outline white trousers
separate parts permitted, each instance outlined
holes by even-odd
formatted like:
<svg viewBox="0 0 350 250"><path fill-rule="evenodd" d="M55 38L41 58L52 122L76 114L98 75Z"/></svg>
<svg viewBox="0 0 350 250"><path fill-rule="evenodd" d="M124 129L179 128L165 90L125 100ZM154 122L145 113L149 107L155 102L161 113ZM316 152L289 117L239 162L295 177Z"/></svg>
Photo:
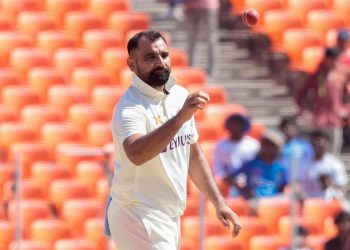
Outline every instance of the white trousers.
<svg viewBox="0 0 350 250"><path fill-rule="evenodd" d="M112 238L118 250L179 250L180 234L180 221L179 217L171 218L160 212L148 209L144 209L131 205L121 204L112 200L107 213Z"/></svg>

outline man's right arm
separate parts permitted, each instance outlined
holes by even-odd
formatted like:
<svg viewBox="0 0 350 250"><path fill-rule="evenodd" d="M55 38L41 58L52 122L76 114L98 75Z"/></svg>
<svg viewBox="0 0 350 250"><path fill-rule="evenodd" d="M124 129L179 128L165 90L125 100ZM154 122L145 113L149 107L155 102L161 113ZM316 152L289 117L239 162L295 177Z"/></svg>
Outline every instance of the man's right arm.
<svg viewBox="0 0 350 250"><path fill-rule="evenodd" d="M153 158L163 151L173 138L184 123L191 118L198 109L202 109L205 104L209 101L209 96L205 93L200 91L193 94L189 95L184 104L181 110L172 118L166 122L161 126L148 134L134 134L126 138L123 142L123 146L127 156L131 162L138 166Z"/></svg>

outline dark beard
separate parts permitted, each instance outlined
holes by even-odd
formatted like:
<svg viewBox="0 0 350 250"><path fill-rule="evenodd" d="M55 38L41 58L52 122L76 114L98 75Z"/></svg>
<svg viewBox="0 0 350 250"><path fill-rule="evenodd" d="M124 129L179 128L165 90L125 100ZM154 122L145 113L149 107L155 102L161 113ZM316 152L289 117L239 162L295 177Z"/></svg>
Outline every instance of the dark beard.
<svg viewBox="0 0 350 250"><path fill-rule="evenodd" d="M147 84L153 87L160 87L165 85L169 78L170 74L170 69L167 67L160 67L162 68L157 68L152 70L148 76L147 79L144 80ZM161 73L157 72L157 70L163 70L163 72Z"/></svg>

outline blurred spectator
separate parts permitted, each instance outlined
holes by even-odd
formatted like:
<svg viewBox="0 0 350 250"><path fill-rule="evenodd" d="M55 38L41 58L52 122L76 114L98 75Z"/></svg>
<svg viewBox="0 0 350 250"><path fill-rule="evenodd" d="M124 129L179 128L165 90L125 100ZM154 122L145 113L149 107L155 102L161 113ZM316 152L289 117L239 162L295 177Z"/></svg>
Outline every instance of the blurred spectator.
<svg viewBox="0 0 350 250"><path fill-rule="evenodd" d="M344 198L344 193L341 188L338 187L333 184L335 183L333 183L330 175L326 174L321 174L318 179L319 183L320 186L323 193L323 196L324 200L330 201L333 200L343 201L345 197Z"/></svg>
<svg viewBox="0 0 350 250"><path fill-rule="evenodd" d="M294 248L291 247L293 246L287 247L283 247L278 250L312 250L312 248L307 245L306 239L309 234L308 230L304 227L302 226L298 226L296 229L296 235Z"/></svg>
<svg viewBox="0 0 350 250"><path fill-rule="evenodd" d="M350 214L344 211L337 214L334 220L334 222L338 230L338 235L326 242L325 246L325 250L349 250L350 242Z"/></svg>
<svg viewBox="0 0 350 250"><path fill-rule="evenodd" d="M296 122L296 117L283 117L280 123L279 128L286 138L286 142L282 150L282 158L287 169L288 181L291 177L291 167L294 166L295 168L295 178L299 182L303 177L301 174L300 168L305 168L305 161L306 163L308 158L310 160L313 156L313 152L312 145L306 140L300 137L300 133L299 128Z"/></svg>
<svg viewBox="0 0 350 250"><path fill-rule="evenodd" d="M189 62L190 66L193 66L194 62L195 49L197 45L199 33L206 40L207 44L207 68L206 70L209 76L209 78L214 79L217 77L218 71L217 67L218 65L216 56L218 51L216 51L218 36L218 17L219 7L220 3L219 0L189 0L184 2L185 4L185 27L187 34L187 41Z"/></svg>
<svg viewBox="0 0 350 250"><path fill-rule="evenodd" d="M338 31L337 39L337 43L335 47L334 48L339 51L338 52L339 54L344 52L348 46L349 40L349 33L348 29L344 28Z"/></svg>
<svg viewBox="0 0 350 250"><path fill-rule="evenodd" d="M332 154L328 152L330 145L330 138L328 134L324 131L320 130L316 130L311 133L311 142L313 146L314 152L314 156L309 163L304 166L308 167L304 169L302 173L306 178L301 183L301 189L304 193L304 197L325 197L327 189L331 187L333 190L335 189L343 191L348 181L344 164L336 157ZM326 179L324 179L324 175L327 175Z"/></svg>
<svg viewBox="0 0 350 250"><path fill-rule="evenodd" d="M245 174L247 182L245 187L238 186L241 195L248 199L275 196L283 191L283 189L287 182L286 169L279 157L285 141L283 134L278 131L270 130L266 130L261 140L261 148L256 157L252 160L243 164L241 168L235 170L224 179L234 185L236 185L235 177L239 176L241 174Z"/></svg>

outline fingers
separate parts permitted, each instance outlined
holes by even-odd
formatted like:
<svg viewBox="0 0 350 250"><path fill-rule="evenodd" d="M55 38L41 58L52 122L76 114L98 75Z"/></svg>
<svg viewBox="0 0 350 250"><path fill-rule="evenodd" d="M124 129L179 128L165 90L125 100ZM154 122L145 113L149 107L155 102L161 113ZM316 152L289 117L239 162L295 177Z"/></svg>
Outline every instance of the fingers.
<svg viewBox="0 0 350 250"><path fill-rule="evenodd" d="M202 91L200 91L195 93L194 93L190 95L189 96L187 101L189 105L194 106L201 109L202 108L210 101L209 95L206 93Z"/></svg>
<svg viewBox="0 0 350 250"><path fill-rule="evenodd" d="M228 231L230 228L230 226L227 220L222 216L221 217L220 215L219 220Z"/></svg>
<svg viewBox="0 0 350 250"><path fill-rule="evenodd" d="M236 237L239 233L241 229L241 225L236 214L232 213L227 219L231 222L233 226L232 235L234 237Z"/></svg>

